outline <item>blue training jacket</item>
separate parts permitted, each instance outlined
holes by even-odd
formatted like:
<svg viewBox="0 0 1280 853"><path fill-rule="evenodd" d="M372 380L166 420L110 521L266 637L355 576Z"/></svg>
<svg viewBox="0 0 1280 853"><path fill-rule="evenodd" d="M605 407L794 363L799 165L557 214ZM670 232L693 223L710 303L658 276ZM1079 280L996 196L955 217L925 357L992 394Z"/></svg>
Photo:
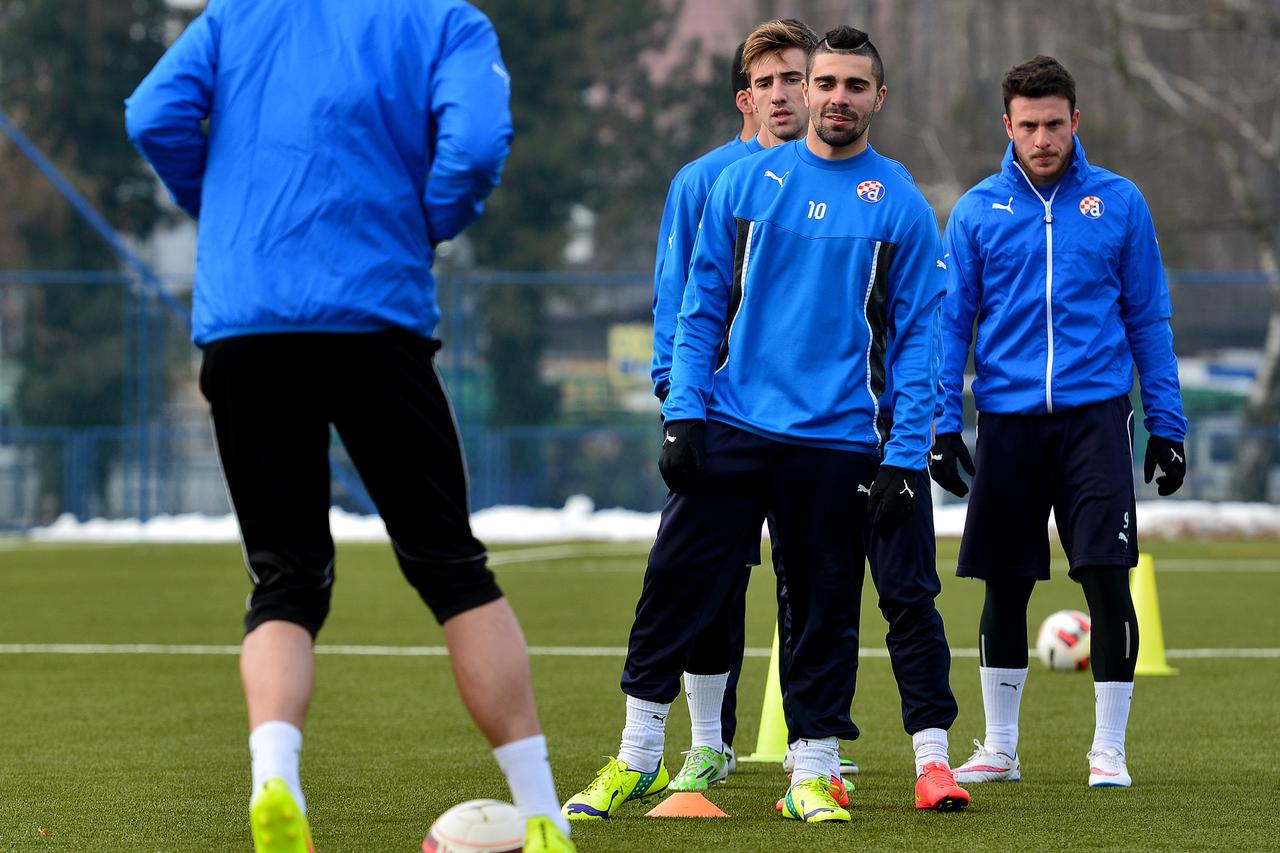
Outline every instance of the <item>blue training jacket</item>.
<svg viewBox="0 0 1280 853"><path fill-rule="evenodd" d="M656 246L654 269L654 294L655 310L660 279L664 268L664 263L671 240L671 230L677 202L679 198L684 176L697 160L687 163L679 169L670 183L662 211ZM738 140L732 140L723 147L732 145Z"/></svg>
<svg viewBox="0 0 1280 853"><path fill-rule="evenodd" d="M876 454L881 443L877 417L886 406L894 412L894 427L885 449L884 464L915 470L925 469L936 393L939 302L945 290L941 244L934 212L899 165L870 149L848 160L829 161L812 154L803 139L755 154L726 166L707 199L677 324L670 393L662 410L667 421L710 418L774 440ZM892 399L886 399L886 384L892 382Z"/></svg>
<svg viewBox="0 0 1280 853"><path fill-rule="evenodd" d="M651 366L655 395L661 398L669 389L672 354L677 317L682 303L689 266L705 202L716 180L727 165L763 149L755 136L743 142L736 137L727 143L714 149L684 166L673 179L668 195L669 218L665 208L663 226L659 236L659 260L655 267L653 360Z"/></svg>
<svg viewBox="0 0 1280 853"><path fill-rule="evenodd" d="M192 337L198 345L229 336L274 332L367 332L396 326L430 337L440 317L431 270L435 243L453 238L480 215L484 200L496 185L510 144L509 81L493 28L484 14L460 0L276 0L249 3L211 0L126 101L127 132L183 209L199 220Z"/></svg>
<svg viewBox="0 0 1280 853"><path fill-rule="evenodd" d="M1023 173L1009 145L1000 172L979 183L957 202L946 228L948 288L943 307L943 362L944 412L937 433L961 432L963 376L976 315L978 322L973 390L979 412L1043 415L1129 394L1136 362L1147 431L1175 441L1184 440L1186 429L1172 340L1170 298L1151 216L1141 193L1131 181L1089 163L1077 138L1072 161L1059 183L1042 194Z"/></svg>

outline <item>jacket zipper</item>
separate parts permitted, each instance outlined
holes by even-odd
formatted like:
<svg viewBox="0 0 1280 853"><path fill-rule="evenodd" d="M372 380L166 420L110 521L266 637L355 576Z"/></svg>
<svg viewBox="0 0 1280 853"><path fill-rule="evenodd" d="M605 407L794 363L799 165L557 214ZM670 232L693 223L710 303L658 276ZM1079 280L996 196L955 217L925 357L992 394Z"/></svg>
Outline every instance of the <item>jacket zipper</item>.
<svg viewBox="0 0 1280 853"><path fill-rule="evenodd" d="M1047 413L1053 414L1052 385L1052 374L1054 355L1054 342L1052 300L1053 266L1052 229L1053 218L1052 204L1062 184L1061 179L1047 201L1023 170L1020 163L1015 161L1015 165L1044 207L1044 214L1046 249L1046 315L1047 337L1046 384L1045 394Z"/></svg>

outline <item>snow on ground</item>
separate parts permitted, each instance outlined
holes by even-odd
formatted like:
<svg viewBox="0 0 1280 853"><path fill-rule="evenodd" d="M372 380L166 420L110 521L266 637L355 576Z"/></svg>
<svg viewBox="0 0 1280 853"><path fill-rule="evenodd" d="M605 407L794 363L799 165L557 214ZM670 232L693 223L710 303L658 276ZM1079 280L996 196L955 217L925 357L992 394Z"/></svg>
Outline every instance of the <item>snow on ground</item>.
<svg viewBox="0 0 1280 853"><path fill-rule="evenodd" d="M597 510L589 497L573 496L561 509L497 506L476 512L472 518L475 534L483 541L496 544L576 540L583 541L650 541L656 536L659 514L618 509ZM1280 537L1280 506L1269 504L1220 503L1170 500L1139 503L1137 515L1141 537L1169 539L1218 537L1249 538ZM148 521L96 519L81 523L66 514L49 526L30 530L27 537L37 541L82 542L238 542L238 530L233 516L212 517L197 515L161 516ZM387 538L380 518L354 515L334 508L329 519L335 540L349 542L384 542ZM935 527L939 537L959 537L963 530L965 504L951 504L935 509Z"/></svg>

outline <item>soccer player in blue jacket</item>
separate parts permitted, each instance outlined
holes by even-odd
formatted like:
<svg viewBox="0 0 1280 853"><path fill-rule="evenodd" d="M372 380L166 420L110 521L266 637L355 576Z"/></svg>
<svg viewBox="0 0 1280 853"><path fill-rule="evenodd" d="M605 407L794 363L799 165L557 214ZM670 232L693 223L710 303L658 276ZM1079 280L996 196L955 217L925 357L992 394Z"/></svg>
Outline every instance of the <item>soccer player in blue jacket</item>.
<svg viewBox="0 0 1280 853"><path fill-rule="evenodd" d="M1039 56L1009 70L1003 80L1004 124L1010 141L1000 172L984 180L958 200L946 229L948 292L944 304L944 409L931 455L932 476L939 484L961 497L968 492L956 464L974 475L957 574L985 580L985 601L979 627L980 673L987 737L955 775L964 782L1019 781L1018 714L1027 673L1027 605L1036 581L1050 578L1047 521L1052 508L1072 577L1081 584L1091 613L1096 727L1089 758L1089 786L1130 786L1125 740L1139 640L1127 575L1138 555L1132 456L1134 415L1129 399L1136 365L1148 437L1145 465L1147 483L1160 467L1159 494L1176 492L1185 477L1185 431L1170 321L1170 299L1152 220L1142 195L1131 181L1089 163L1079 139L1074 79L1051 57ZM976 316L977 330L973 392L980 416L976 460L971 461L961 436L963 378Z"/></svg>
<svg viewBox="0 0 1280 853"><path fill-rule="evenodd" d="M694 165L719 152L740 150L747 147L757 136L760 124L753 107L748 81L742 66L743 43L738 46L733 57L730 76L735 105L740 117L740 128L738 134L720 146L681 167L670 183L662 211L656 247L654 269L654 310L656 315L660 284L668 251L673 241L673 227L676 208L681 196L684 176ZM669 344L666 357L669 363ZM670 331L674 335L674 321ZM678 303L672 317L678 312ZM760 148L750 146L754 151Z"/></svg>
<svg viewBox="0 0 1280 853"><path fill-rule="evenodd" d="M528 661L519 625L486 564L485 549L470 530L466 476L456 425L433 359L440 343L431 337L440 317L431 270L434 247L474 222L498 180L511 138L509 80L491 23L461 0L349 2L342 0L246 3L212 0L126 101L127 132L184 210L200 221L193 310L194 342L204 350L200 385L211 406L217 446L253 586L240 662L251 732L253 838L258 853L302 853L313 848L299 776L299 752L314 679L313 642L329 611L335 553L328 525L330 423L336 429L382 516L403 573L443 626L462 699L492 746L526 825L525 851L571 851L534 705Z"/></svg>
<svg viewBox="0 0 1280 853"><path fill-rule="evenodd" d="M677 327L660 468L671 491L648 564L622 679L627 709L620 751L564 809L575 819L605 819L626 801L650 798L669 783L663 759L665 721L692 641L715 614L740 566L743 544L771 512L788 551L784 570L792 617L787 723L798 744L792 783L784 798L783 817L808 822L849 821L849 814L833 797L827 778L837 759L837 739L859 736L850 714L857 674L858 614L868 529L890 537L912 516L925 472L936 393L938 307L945 287L938 226L929 205L899 168L867 147L867 131L885 96L882 65L865 33L843 26L827 34L811 55L805 89L811 124L806 137L738 161L725 168L707 200ZM935 729L917 742L918 806L956 809L969 801L947 767L945 730ZM877 419L888 375L892 377L895 424L882 453ZM914 636L912 651L946 642L938 622L935 636ZM891 592L912 595L904 579ZM933 599L923 584L916 594Z"/></svg>
<svg viewBox="0 0 1280 853"><path fill-rule="evenodd" d="M770 147L803 136L808 126L808 112L804 105L802 87L808 54L819 40L817 34L801 20L769 20L756 27L736 52L733 73L736 103L743 112L743 136L750 125L756 132L746 139L736 138L684 166L672 183L659 244L667 250L655 272L653 374L656 396L664 401L668 393L676 321L687 283L689 266L706 198L726 165ZM691 722L691 744L683 766L670 782L672 791L706 791L708 784L725 779L737 765L731 747L736 729L736 688L741 670L745 641L745 606L751 566L760 564L758 535L745 544L743 564L718 613L693 643L683 677Z"/></svg>

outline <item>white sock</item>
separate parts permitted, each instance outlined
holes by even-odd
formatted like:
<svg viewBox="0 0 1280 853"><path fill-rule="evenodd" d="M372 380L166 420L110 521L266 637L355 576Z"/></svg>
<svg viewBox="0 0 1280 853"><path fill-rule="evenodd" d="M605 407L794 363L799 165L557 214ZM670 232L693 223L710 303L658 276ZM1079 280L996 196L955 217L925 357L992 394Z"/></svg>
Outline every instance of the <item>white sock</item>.
<svg viewBox="0 0 1280 853"><path fill-rule="evenodd" d="M1125 753L1125 737L1133 690L1133 682L1095 682L1095 733L1091 751L1110 749Z"/></svg>
<svg viewBox="0 0 1280 853"><path fill-rule="evenodd" d="M302 744L302 733L295 725L282 721L269 721L254 728L249 738L252 765L252 791L256 793L267 780L274 778L282 778L289 787L300 809L306 813L306 804L301 789L299 770L300 751Z"/></svg>
<svg viewBox="0 0 1280 853"><path fill-rule="evenodd" d="M1019 737L1019 708L1028 672L1027 668L999 668L980 666L980 677L986 723L986 733L984 745L987 749L1015 756Z"/></svg>
<svg viewBox="0 0 1280 853"><path fill-rule="evenodd" d="M720 751L724 750L721 712L729 674L701 675L685 672L683 676L691 723L691 749L701 746L709 746Z"/></svg>
<svg viewBox="0 0 1280 853"><path fill-rule="evenodd" d="M917 777L921 774L923 766L928 763L937 762L949 767L948 734L946 730L939 728L931 728L917 732L911 736L915 755L915 764Z"/></svg>
<svg viewBox="0 0 1280 853"><path fill-rule="evenodd" d="M792 786L809 779L820 778L828 778L831 774L831 768L839 765L838 740L834 737L818 739L799 739L791 745L795 754L794 769L791 781Z"/></svg>
<svg viewBox="0 0 1280 853"><path fill-rule="evenodd" d="M655 772L662 759L665 737L665 723L671 707L670 703L654 703L628 696L626 703L626 722L623 732L618 758L627 764L629 769L645 772Z"/></svg>
<svg viewBox="0 0 1280 853"><path fill-rule="evenodd" d="M550 768L545 737L540 734L505 744L494 749L493 754L507 780L521 822L536 816L549 817L567 836L570 831L568 820L562 815Z"/></svg>

